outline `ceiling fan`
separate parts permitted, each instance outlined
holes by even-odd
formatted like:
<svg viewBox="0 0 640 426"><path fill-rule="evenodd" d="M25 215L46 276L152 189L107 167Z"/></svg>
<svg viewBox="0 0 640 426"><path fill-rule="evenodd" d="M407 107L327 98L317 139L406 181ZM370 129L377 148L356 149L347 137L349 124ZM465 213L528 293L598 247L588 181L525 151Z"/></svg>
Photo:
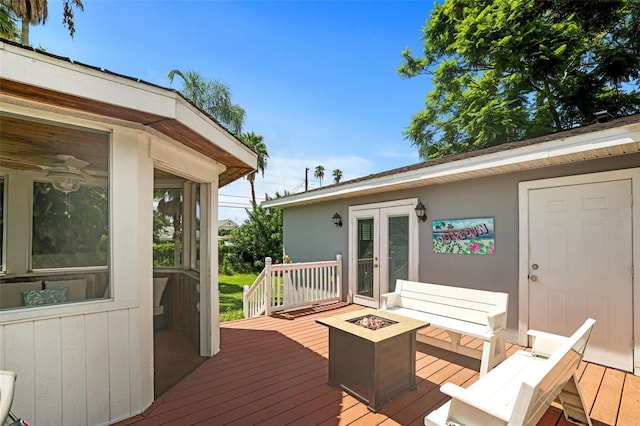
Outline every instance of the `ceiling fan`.
<svg viewBox="0 0 640 426"><path fill-rule="evenodd" d="M91 179L91 176L82 169L89 165L89 162L75 158L74 156L65 154L57 154L57 160L48 166L40 166L47 171L46 177L51 179L54 189L58 190L65 193L75 192L80 188L80 184Z"/></svg>

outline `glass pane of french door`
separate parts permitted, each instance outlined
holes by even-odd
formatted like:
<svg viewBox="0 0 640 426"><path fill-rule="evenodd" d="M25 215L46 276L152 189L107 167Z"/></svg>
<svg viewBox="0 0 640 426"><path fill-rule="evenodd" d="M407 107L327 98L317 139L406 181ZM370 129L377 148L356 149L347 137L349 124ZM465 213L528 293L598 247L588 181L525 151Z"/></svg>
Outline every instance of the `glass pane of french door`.
<svg viewBox="0 0 640 426"><path fill-rule="evenodd" d="M374 218L359 218L357 221L357 283L356 294L361 296L374 297L373 291L374 253Z"/></svg>
<svg viewBox="0 0 640 426"><path fill-rule="evenodd" d="M408 279L409 275L409 215L403 216L393 216L388 218L388 251L387 255L388 261L387 269L388 275L388 291L391 292L395 290L396 279Z"/></svg>

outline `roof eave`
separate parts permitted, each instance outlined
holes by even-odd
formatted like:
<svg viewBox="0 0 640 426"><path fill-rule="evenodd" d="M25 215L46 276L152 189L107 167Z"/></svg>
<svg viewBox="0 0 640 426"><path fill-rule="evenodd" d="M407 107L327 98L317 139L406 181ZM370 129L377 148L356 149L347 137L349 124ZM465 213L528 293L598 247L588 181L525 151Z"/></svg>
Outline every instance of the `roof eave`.
<svg viewBox="0 0 640 426"><path fill-rule="evenodd" d="M257 169L257 154L245 145L234 135L202 111L191 104L175 91L86 65L72 62L64 58L27 48L2 40L0 44L0 53L2 57L0 71L0 90L2 94L41 103L131 122L150 127L176 141L193 149L225 166L226 170L220 176L220 187Z"/></svg>
<svg viewBox="0 0 640 426"><path fill-rule="evenodd" d="M401 168L381 173L360 179L285 197L266 201L262 205L266 208L285 208L359 196L371 195L384 192L463 180L480 177L577 162L593 159L640 152L640 119L635 122L623 126L566 137L561 137L548 141L437 164L433 165L428 161L411 168Z"/></svg>

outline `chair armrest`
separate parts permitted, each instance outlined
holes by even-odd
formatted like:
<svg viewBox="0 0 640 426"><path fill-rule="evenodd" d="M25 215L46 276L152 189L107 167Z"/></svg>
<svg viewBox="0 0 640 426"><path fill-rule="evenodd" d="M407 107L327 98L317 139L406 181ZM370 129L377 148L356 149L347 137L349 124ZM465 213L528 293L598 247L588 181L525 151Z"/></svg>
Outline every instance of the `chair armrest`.
<svg viewBox="0 0 640 426"><path fill-rule="evenodd" d="M481 422L482 415L480 413L508 422L511 417L511 411L507 411L503 406L502 408L494 402L482 395L451 383L446 383L439 389L444 393L448 395L453 399L450 413L455 416L455 403L460 402L467 406L465 412L471 411L478 411L479 418L476 419Z"/></svg>
<svg viewBox="0 0 640 426"><path fill-rule="evenodd" d="M531 352L533 356L541 356L547 358L551 356L568 338L564 336L554 334L535 330L530 330L526 333L534 338Z"/></svg>
<svg viewBox="0 0 640 426"><path fill-rule="evenodd" d="M4 425L6 420L8 417L14 396L16 373L11 371L6 371L0 370L0 425Z"/></svg>
<svg viewBox="0 0 640 426"><path fill-rule="evenodd" d="M396 292L390 292L388 293L384 293L380 295L381 301L381 305L380 309L382 310L399 305L400 294Z"/></svg>
<svg viewBox="0 0 640 426"><path fill-rule="evenodd" d="M497 330L506 329L507 313L506 309L497 309L487 313L487 323L490 331L495 331Z"/></svg>

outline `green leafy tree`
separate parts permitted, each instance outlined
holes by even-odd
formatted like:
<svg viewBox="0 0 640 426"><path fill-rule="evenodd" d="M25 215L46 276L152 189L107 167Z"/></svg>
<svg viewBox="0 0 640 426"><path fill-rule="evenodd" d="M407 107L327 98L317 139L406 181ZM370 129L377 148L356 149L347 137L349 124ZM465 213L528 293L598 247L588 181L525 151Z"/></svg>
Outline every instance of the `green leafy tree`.
<svg viewBox="0 0 640 426"><path fill-rule="evenodd" d="M154 195L157 202L156 214L154 214L154 234L162 229L156 229L155 226L164 223L170 223L173 227L173 255L172 266L178 266L182 264L182 242L183 238L182 234L183 224L183 203L182 189L156 189Z"/></svg>
<svg viewBox="0 0 640 426"><path fill-rule="evenodd" d="M231 98L231 91L226 85L216 80L210 80L203 77L197 72L192 70L188 70L184 72L174 69L168 73L169 82L173 82L175 76L181 77L183 84L180 93L192 102L199 108L206 112L236 135L241 135L245 117L245 110L237 104L233 104Z"/></svg>
<svg viewBox="0 0 640 426"><path fill-rule="evenodd" d="M21 38L22 45L29 45L29 25L45 24L48 14L48 0L6 0L4 1L15 15L22 21ZM83 11L84 7L81 0L63 0L63 23L68 29L71 37L75 35L74 7Z"/></svg>
<svg viewBox="0 0 640 426"><path fill-rule="evenodd" d="M248 217L243 224L233 231L229 240L230 244L229 251L235 259L238 259L250 264L257 270L261 270L264 266L264 258L269 257L280 260L283 252L282 245L282 211L275 209L267 210L261 206L257 206L252 210L247 210Z"/></svg>
<svg viewBox="0 0 640 426"><path fill-rule="evenodd" d="M587 124L594 121L596 112L606 110L614 117L640 112L640 0L446 0L441 4L437 4L423 28L424 49L421 56L414 56L408 48L404 50L402 64L398 70L401 77L410 78L425 74L430 75L433 88L427 95L425 109L414 116L405 134L424 159L491 146Z"/></svg>
<svg viewBox="0 0 640 426"><path fill-rule="evenodd" d="M332 173L332 174L334 181L335 184L339 183L343 176L343 172L339 169L334 169Z"/></svg>
<svg viewBox="0 0 640 426"><path fill-rule="evenodd" d="M13 16L7 4L3 2L0 2L0 37L13 41L18 40L20 36L20 32L16 25L16 21Z"/></svg>
<svg viewBox="0 0 640 426"><path fill-rule="evenodd" d="M33 225L32 238L33 268L79 267L107 265L108 249L108 226L109 222L108 207L108 188L81 186L78 191L68 194L53 189L52 185L42 182L33 182Z"/></svg>
<svg viewBox="0 0 640 426"><path fill-rule="evenodd" d="M247 180L249 180L251 188L252 205L255 210L256 204L255 187L254 185L256 173L259 171L264 178L264 172L267 166L268 152L263 140L263 136L258 135L253 132L242 134L240 138L246 145L257 153L257 170L247 175Z"/></svg>
<svg viewBox="0 0 640 426"><path fill-rule="evenodd" d="M324 177L325 173L325 169L324 166L320 165L317 165L314 172L314 177L319 180L319 183L321 187L322 185L322 181Z"/></svg>

